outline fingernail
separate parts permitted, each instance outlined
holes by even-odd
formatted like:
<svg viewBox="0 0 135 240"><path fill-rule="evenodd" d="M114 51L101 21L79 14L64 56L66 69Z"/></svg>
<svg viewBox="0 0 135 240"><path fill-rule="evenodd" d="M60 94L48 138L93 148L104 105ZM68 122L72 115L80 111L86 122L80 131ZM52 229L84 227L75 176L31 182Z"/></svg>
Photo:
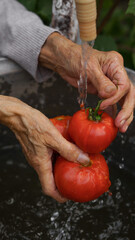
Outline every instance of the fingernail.
<svg viewBox="0 0 135 240"><path fill-rule="evenodd" d="M90 159L88 155L89 154L80 153L77 159L78 162L85 165L89 165L90 163Z"/></svg>
<svg viewBox="0 0 135 240"><path fill-rule="evenodd" d="M103 110L107 108L107 106L103 105L104 106L100 105L100 109Z"/></svg>
<svg viewBox="0 0 135 240"><path fill-rule="evenodd" d="M124 128L124 132L126 132L128 128L127 124Z"/></svg>
<svg viewBox="0 0 135 240"><path fill-rule="evenodd" d="M126 120L122 120L120 123L120 127L124 125L125 121Z"/></svg>
<svg viewBox="0 0 135 240"><path fill-rule="evenodd" d="M116 90L117 89L113 86L107 86L105 89L106 94L107 93L110 93Z"/></svg>

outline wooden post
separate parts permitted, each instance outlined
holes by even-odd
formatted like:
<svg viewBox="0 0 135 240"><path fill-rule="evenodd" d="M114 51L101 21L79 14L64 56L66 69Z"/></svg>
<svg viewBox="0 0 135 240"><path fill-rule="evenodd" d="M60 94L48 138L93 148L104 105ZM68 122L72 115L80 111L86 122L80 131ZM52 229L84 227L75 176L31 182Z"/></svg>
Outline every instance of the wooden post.
<svg viewBox="0 0 135 240"><path fill-rule="evenodd" d="M96 33L96 18L97 14L96 9L96 0L75 0L76 4L77 16L79 24L80 36L81 40L87 41L91 41L95 39L96 39L97 34Z"/></svg>

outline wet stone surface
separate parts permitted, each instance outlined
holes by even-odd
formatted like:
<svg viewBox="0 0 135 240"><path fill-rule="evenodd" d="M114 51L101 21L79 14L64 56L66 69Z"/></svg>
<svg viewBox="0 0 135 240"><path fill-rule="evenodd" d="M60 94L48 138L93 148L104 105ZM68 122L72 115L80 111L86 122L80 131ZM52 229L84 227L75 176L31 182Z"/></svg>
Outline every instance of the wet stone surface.
<svg viewBox="0 0 135 240"><path fill-rule="evenodd" d="M20 147L14 135L5 127L0 127L1 136L0 147L1 151L0 164L0 187L1 191L0 196L0 239L5 240L64 240L134 240L135 232L135 159L134 155L135 147L135 129L133 123L126 134L119 134L111 146L103 153L109 166L111 183L110 190L113 194L106 193L96 200L88 203L76 203L69 201L63 205L48 197L43 195L38 178L35 172L27 163L23 155ZM68 114L72 115L79 107L77 103L77 91L61 80L50 83L36 85L36 91L29 91L24 88L19 98L40 110L49 117L64 114ZM95 104L95 98L88 96L88 104Z"/></svg>
<svg viewBox="0 0 135 240"><path fill-rule="evenodd" d="M66 239L85 240L89 239L96 240L102 240L106 239L113 240L134 240L135 208L135 185L134 187L135 177L124 168L121 168L118 162L120 157L116 151L113 160L107 157L110 153L110 149L104 154L109 165L110 172L110 176L112 184L110 189L112 195L106 193L96 200L86 203L75 203L71 201L64 204L59 204L54 200L42 194L41 188L36 174L32 168L27 163L22 154L20 147L17 145L10 149L1 151L0 172L0 184L1 188L0 207L0 239L4 240L19 239L48 239L46 240L52 239L61 240ZM126 158L123 164L126 165Z"/></svg>

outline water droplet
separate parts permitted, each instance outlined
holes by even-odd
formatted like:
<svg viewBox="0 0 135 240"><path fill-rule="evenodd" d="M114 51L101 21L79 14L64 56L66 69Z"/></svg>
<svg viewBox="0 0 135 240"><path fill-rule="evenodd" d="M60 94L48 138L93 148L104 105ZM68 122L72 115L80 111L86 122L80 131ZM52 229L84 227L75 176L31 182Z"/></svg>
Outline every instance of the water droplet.
<svg viewBox="0 0 135 240"><path fill-rule="evenodd" d="M42 202L40 200L39 203L38 201L36 205L39 207L43 206L42 205Z"/></svg>
<svg viewBox="0 0 135 240"><path fill-rule="evenodd" d="M54 221L56 219L53 217L51 217L51 221Z"/></svg>
<svg viewBox="0 0 135 240"><path fill-rule="evenodd" d="M55 223L54 226L56 229L58 228L59 224L57 223Z"/></svg>
<svg viewBox="0 0 135 240"><path fill-rule="evenodd" d="M7 163L7 165L13 165L13 161L12 160L8 160Z"/></svg>
<svg viewBox="0 0 135 240"><path fill-rule="evenodd" d="M116 181L116 186L121 186L121 181L118 177Z"/></svg>
<svg viewBox="0 0 135 240"><path fill-rule="evenodd" d="M27 165L23 163L21 163L20 162L19 167L23 168L27 168Z"/></svg>
<svg viewBox="0 0 135 240"><path fill-rule="evenodd" d="M42 236L43 234L43 232L38 232L37 234L38 236Z"/></svg>
<svg viewBox="0 0 135 240"><path fill-rule="evenodd" d="M125 144L125 140L124 139L120 141L122 142L120 143Z"/></svg>
<svg viewBox="0 0 135 240"><path fill-rule="evenodd" d="M120 169L123 169L124 168L124 164L122 163L120 163L119 166Z"/></svg>
<svg viewBox="0 0 135 240"><path fill-rule="evenodd" d="M59 216L59 212L54 212L53 216L56 217L58 217Z"/></svg>
<svg viewBox="0 0 135 240"><path fill-rule="evenodd" d="M28 221L26 221L26 225L27 227L31 227L32 226L32 222Z"/></svg>
<svg viewBox="0 0 135 240"><path fill-rule="evenodd" d="M41 211L39 211L35 214L40 218L43 216L43 212Z"/></svg>
<svg viewBox="0 0 135 240"><path fill-rule="evenodd" d="M110 196L109 195L106 201L106 204L109 206L113 206L114 204L113 198Z"/></svg>
<svg viewBox="0 0 135 240"><path fill-rule="evenodd" d="M133 136L129 138L129 143L135 144L135 136Z"/></svg>
<svg viewBox="0 0 135 240"><path fill-rule="evenodd" d="M101 199L99 202L99 205L103 205L104 203L103 199L102 201Z"/></svg>
<svg viewBox="0 0 135 240"><path fill-rule="evenodd" d="M117 192L116 195L116 199L121 199L121 195L120 192Z"/></svg>
<svg viewBox="0 0 135 240"><path fill-rule="evenodd" d="M59 213L58 212L54 212L51 218L50 217L51 221L55 221L57 218L58 216L59 218Z"/></svg>
<svg viewBox="0 0 135 240"><path fill-rule="evenodd" d="M23 194L25 191L26 193L26 189L22 189Z"/></svg>
<svg viewBox="0 0 135 240"><path fill-rule="evenodd" d="M130 203L126 203L126 206L129 207L130 207Z"/></svg>
<svg viewBox="0 0 135 240"><path fill-rule="evenodd" d="M115 183L116 187L116 190L119 190L121 185L121 180L118 178Z"/></svg>
<svg viewBox="0 0 135 240"><path fill-rule="evenodd" d="M14 202L15 201L14 198L10 198L10 199L6 201L7 205L12 205Z"/></svg>

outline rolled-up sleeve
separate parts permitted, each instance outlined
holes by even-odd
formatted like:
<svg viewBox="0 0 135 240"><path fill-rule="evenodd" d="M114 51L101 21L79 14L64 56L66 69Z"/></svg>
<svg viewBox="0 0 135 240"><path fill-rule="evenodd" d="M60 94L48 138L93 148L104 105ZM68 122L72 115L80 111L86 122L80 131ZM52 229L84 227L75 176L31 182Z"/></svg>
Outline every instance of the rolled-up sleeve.
<svg viewBox="0 0 135 240"><path fill-rule="evenodd" d="M48 36L56 30L44 25L39 17L35 14L29 11L23 6L15 0L0 0L0 55L10 58L16 62L33 76L33 78L40 82L44 81L50 70L45 69L38 65L38 59L41 48L45 42Z"/></svg>

